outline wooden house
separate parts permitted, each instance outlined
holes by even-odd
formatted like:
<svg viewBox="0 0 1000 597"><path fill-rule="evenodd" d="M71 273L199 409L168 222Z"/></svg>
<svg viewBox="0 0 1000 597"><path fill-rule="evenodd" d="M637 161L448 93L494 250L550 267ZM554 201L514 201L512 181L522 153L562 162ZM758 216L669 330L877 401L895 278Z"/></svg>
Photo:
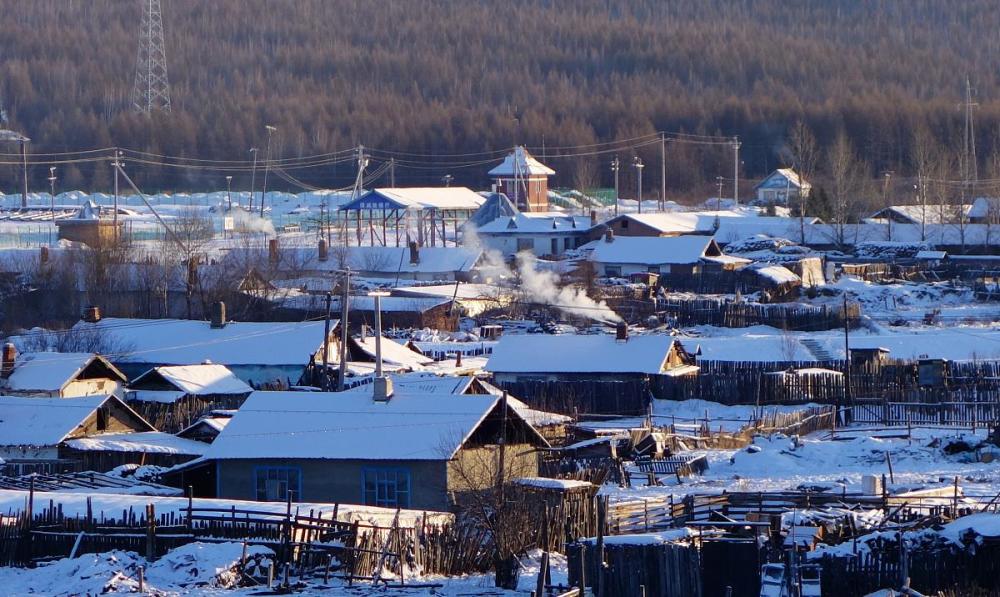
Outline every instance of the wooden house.
<svg viewBox="0 0 1000 597"><path fill-rule="evenodd" d="M29 352L18 355L13 343L3 345L0 369L0 393L11 396L64 397L118 394L126 379L123 373L102 356L90 353Z"/></svg>
<svg viewBox="0 0 1000 597"><path fill-rule="evenodd" d="M131 379L156 367L167 365L189 365L210 362L226 367L247 384L296 384L326 345L331 354L336 354L339 343L338 322L331 322L329 337L324 338L325 321L275 322L232 322L215 314L212 321L169 319L92 318L77 323L72 329L78 334L98 336L117 350L110 361Z"/></svg>
<svg viewBox="0 0 1000 597"><path fill-rule="evenodd" d="M795 204L800 197L807 198L811 192L811 184L803 179L801 175L791 168L779 168L772 172L754 187L754 193L756 202L762 205L786 205Z"/></svg>
<svg viewBox="0 0 1000 597"><path fill-rule="evenodd" d="M539 256L558 256L601 237L604 229L603 225L597 223L596 217L565 215L519 213L511 216L503 216L476 228L476 234L483 246L499 252L505 257L511 257L523 251L531 252Z"/></svg>
<svg viewBox="0 0 1000 597"><path fill-rule="evenodd" d="M598 274L608 277L626 277L639 273L656 273L661 283L669 283L672 277L682 278L701 274L705 270L718 271L736 269L747 264L749 260L725 255L711 236L694 235L673 237L633 237L617 238L609 231L602 239L585 245L582 250L589 251L589 258Z"/></svg>
<svg viewBox="0 0 1000 597"><path fill-rule="evenodd" d="M264 501L284 501L292 490L294 500L335 503L357 503L381 507L441 510L452 508L463 492L488 487L497 476L495 465L500 444L505 446L509 471L519 476L537 476L538 459L534 449L549 447L546 441L513 409L496 395L421 394L395 391L387 400L374 400L371 392L254 392L210 446L204 457L174 471L169 482L194 485L197 493L210 493L217 497Z"/></svg>
<svg viewBox="0 0 1000 597"><path fill-rule="evenodd" d="M0 396L0 458L3 462L4 474L21 475L35 472L43 474L87 470L89 463L66 446L68 441L102 435L154 431L151 425L115 396L93 396L66 398L17 397Z"/></svg>
<svg viewBox="0 0 1000 597"><path fill-rule="evenodd" d="M501 163L489 171L489 176L496 181L496 190L506 195L518 209L524 212L545 212L549 211L548 186L548 178L556 172L538 161L522 146L517 146Z"/></svg>
<svg viewBox="0 0 1000 597"><path fill-rule="evenodd" d="M198 365L166 366L156 367L139 376L129 384L125 397L127 403L158 429L171 433L176 433L190 426L205 414L217 409L238 409L254 389L222 365L206 363Z"/></svg>

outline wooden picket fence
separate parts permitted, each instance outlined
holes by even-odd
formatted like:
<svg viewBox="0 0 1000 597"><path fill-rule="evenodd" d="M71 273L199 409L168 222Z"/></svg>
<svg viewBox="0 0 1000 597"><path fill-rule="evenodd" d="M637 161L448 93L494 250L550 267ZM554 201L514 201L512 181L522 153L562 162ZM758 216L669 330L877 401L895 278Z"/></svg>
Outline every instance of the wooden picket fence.
<svg viewBox="0 0 1000 597"><path fill-rule="evenodd" d="M764 325L782 329L800 331L818 331L844 328L845 315L843 307L815 306L803 304L737 302L731 299L719 298L698 298L686 299L670 298L655 301L654 308L657 314L678 326L710 325L720 327L738 328ZM849 303L846 315L848 325L853 328L860 322L860 306L856 303Z"/></svg>

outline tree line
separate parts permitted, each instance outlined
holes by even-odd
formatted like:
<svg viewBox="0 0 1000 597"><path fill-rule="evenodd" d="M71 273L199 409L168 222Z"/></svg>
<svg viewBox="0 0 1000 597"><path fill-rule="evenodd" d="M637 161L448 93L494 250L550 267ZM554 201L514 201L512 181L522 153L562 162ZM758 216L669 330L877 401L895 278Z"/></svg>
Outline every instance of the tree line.
<svg viewBox="0 0 1000 597"><path fill-rule="evenodd" d="M129 110L142 2L101 0L0 0L6 24L0 30L0 100L11 127L31 137L30 150L39 153L121 146L153 153L217 160L249 160L251 147L265 148L265 124L276 126L271 156L287 159L363 145L397 153L396 182L401 185L436 185L448 173L459 183L484 188L494 151L522 142L557 170L555 185L582 187L611 186L610 155L595 145L665 131L734 136L742 140L740 177L750 181L791 160L791 137L798 122L810 133L821 156L849 147L862 179L880 180L883 172L915 178L918 130L929 145L956 156L964 135L963 99L966 76L973 83L979 172L986 173L999 145L1000 89L992 64L1000 45L1000 12L987 0L965 2L840 0L789 3L778 0L633 0L625 3L602 0L417 0L378 2L355 0L161 0L173 111L145 116ZM710 193L717 176L733 177L731 147L672 142L667 147L667 188L672 198ZM146 191L224 188L226 172L214 167L184 168L137 162L125 165ZM57 164L60 189L109 190L112 172L106 161ZM351 184L356 165L349 160L287 172L307 186L334 187ZM647 164L645 197L660 189L659 145L618 151L624 161L638 154ZM0 168L0 190L17 193L19 170L11 163ZM47 167L31 167L32 188L46 189ZM824 156L813 172L832 186L832 167ZM234 188L249 188L250 172L234 171ZM296 183L275 176L268 187L296 190ZM634 192L633 171L622 176L623 194Z"/></svg>

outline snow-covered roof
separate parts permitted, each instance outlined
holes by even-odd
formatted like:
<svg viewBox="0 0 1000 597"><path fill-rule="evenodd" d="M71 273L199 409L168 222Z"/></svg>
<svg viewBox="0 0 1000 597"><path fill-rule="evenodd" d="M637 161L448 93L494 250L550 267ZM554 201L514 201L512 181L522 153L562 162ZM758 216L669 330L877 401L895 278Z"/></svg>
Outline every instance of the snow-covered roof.
<svg viewBox="0 0 1000 597"><path fill-rule="evenodd" d="M796 274L784 266L776 265L765 265L767 266L753 268L757 274L773 283L778 285L791 283L792 284L801 282L801 278Z"/></svg>
<svg viewBox="0 0 1000 597"><path fill-rule="evenodd" d="M107 368L109 377L124 381L126 377L103 358L91 353L72 353L35 352L19 354L16 360L14 370L6 380L0 380L0 389L12 392L58 392L87 368L93 361L99 361Z"/></svg>
<svg viewBox="0 0 1000 597"><path fill-rule="evenodd" d="M65 442L68 447L79 450L90 451L135 452L181 455L201 456L207 449L208 445L203 442L187 439L167 433L154 431L150 432L105 434L69 440Z"/></svg>
<svg viewBox="0 0 1000 597"><path fill-rule="evenodd" d="M652 335L632 336L625 342L620 342L612 335L545 335L505 335L496 345L486 366L487 371L497 373L632 373L662 374L674 339L667 335Z"/></svg>
<svg viewBox="0 0 1000 597"><path fill-rule="evenodd" d="M592 483L585 481L565 479L559 479L538 477L517 478L514 483L525 486L546 489L569 490L595 487Z"/></svg>
<svg viewBox="0 0 1000 597"><path fill-rule="evenodd" d="M714 239L709 236L693 236L663 237L616 237L610 242L604 239L593 241L580 248L584 250L592 250L589 257L591 261L604 264L639 264L650 265L673 264L691 264L698 263L710 248Z"/></svg>
<svg viewBox="0 0 1000 597"><path fill-rule="evenodd" d="M96 323L81 321L74 325L73 330L100 332L110 345L115 346L121 362L131 362L182 365L201 363L207 360L224 365L306 365L314 353L322 348L324 337L324 321L290 322L231 322L221 328L212 328L208 321L165 319L139 319L105 318Z"/></svg>
<svg viewBox="0 0 1000 597"><path fill-rule="evenodd" d="M426 296L422 297L406 296L389 296L380 298L380 311L386 312L424 313L436 307L450 303L450 296L437 298ZM363 295L350 296L348 303L351 311L375 311L374 297ZM340 308L340 300L334 299L333 304L334 313ZM454 286L450 287L454 290Z"/></svg>
<svg viewBox="0 0 1000 597"><path fill-rule="evenodd" d="M921 250L916 253L915 258L925 260L939 260L943 259L947 257L947 251L931 250Z"/></svg>
<svg viewBox="0 0 1000 597"><path fill-rule="evenodd" d="M520 212L510 199L503 193L495 192L488 195L484 203L470 218L468 223L477 227L485 225L494 220L501 217L512 217Z"/></svg>
<svg viewBox="0 0 1000 597"><path fill-rule="evenodd" d="M361 209L407 209L478 210L487 200L481 195L465 187L411 187L397 188L375 188L363 194L355 200L341 206L340 210Z"/></svg>
<svg viewBox="0 0 1000 597"><path fill-rule="evenodd" d="M884 219L890 212L898 218L905 220L909 223L916 224L923 222L927 224L951 224L955 222L959 209L958 205L945 204L941 205L929 204L931 205L894 205L883 208L870 215L869 219ZM985 217L978 214L984 209L974 209L974 204L969 204L961 206L967 217Z"/></svg>
<svg viewBox="0 0 1000 597"><path fill-rule="evenodd" d="M158 376L185 394L190 395L233 394L250 393L254 389L235 376L227 367L217 364L202 364L198 365L163 366L154 368L135 379L131 385L138 385L149 376Z"/></svg>
<svg viewBox="0 0 1000 597"><path fill-rule="evenodd" d="M543 234L568 233L585 233L593 227L589 217L583 216L520 213L513 216L500 217L478 228L477 232L484 235L524 234L528 233Z"/></svg>
<svg viewBox="0 0 1000 597"><path fill-rule="evenodd" d="M766 177L759 183L755 187L755 189L765 185L771 181L774 177L780 177L782 181L786 179L791 187L807 189L811 188L811 184L807 182L794 170L790 168L778 168Z"/></svg>
<svg viewBox="0 0 1000 597"><path fill-rule="evenodd" d="M107 396L93 396L70 398L46 398L1 396L0 401L0 445L11 446L23 445L40 446L53 446L58 444L81 425L93 412L111 398Z"/></svg>
<svg viewBox="0 0 1000 597"><path fill-rule="evenodd" d="M541 163L536 159L522 146L516 146L514 151L507 155L501 163L489 171L488 175L492 177L505 176L550 176L555 174L555 171Z"/></svg>
<svg viewBox="0 0 1000 597"><path fill-rule="evenodd" d="M252 394L206 452L205 459L287 458L385 460L449 460L497 404L499 398L492 395L423 394L400 392L386 402L375 402L370 393L274 392L257 392Z"/></svg>
<svg viewBox="0 0 1000 597"><path fill-rule="evenodd" d="M381 348L383 363L416 369L420 369L425 365L432 363L433 359L428 358L390 339L382 337ZM352 339L358 348L365 352L373 361L376 354L376 336L367 336L363 338L356 337Z"/></svg>
<svg viewBox="0 0 1000 597"><path fill-rule="evenodd" d="M419 247L418 252L418 263L411 263L409 249L405 247L366 247L348 247L347 252L347 264L352 270L362 272L374 272L386 274L407 273L446 273L470 271L482 254L481 250L464 247ZM332 259L326 262L331 265L330 269L340 269Z"/></svg>

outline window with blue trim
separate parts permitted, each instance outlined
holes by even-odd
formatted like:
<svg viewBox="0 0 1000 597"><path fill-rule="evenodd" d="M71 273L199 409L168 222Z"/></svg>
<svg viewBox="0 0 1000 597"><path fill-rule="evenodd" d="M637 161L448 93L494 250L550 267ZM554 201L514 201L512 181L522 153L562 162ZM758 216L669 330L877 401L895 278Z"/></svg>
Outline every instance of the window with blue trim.
<svg viewBox="0 0 1000 597"><path fill-rule="evenodd" d="M410 493L411 489L410 474L407 469L389 468L367 468L362 470L362 497L365 505L394 508L410 508Z"/></svg>
<svg viewBox="0 0 1000 597"><path fill-rule="evenodd" d="M288 497L289 490L296 492L296 496L301 497L301 470L296 467L256 467L255 472L256 501L285 501Z"/></svg>

